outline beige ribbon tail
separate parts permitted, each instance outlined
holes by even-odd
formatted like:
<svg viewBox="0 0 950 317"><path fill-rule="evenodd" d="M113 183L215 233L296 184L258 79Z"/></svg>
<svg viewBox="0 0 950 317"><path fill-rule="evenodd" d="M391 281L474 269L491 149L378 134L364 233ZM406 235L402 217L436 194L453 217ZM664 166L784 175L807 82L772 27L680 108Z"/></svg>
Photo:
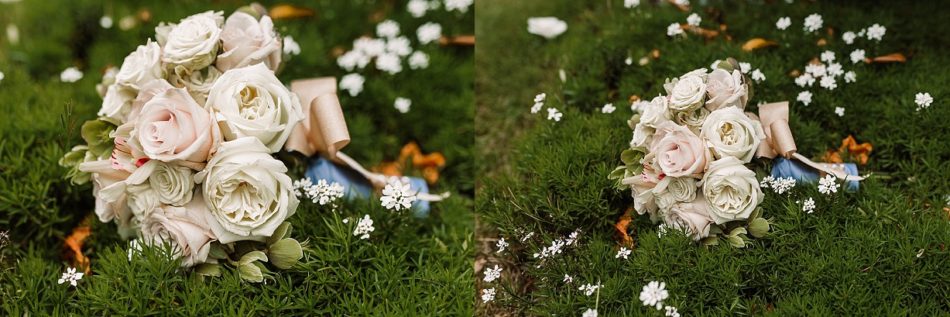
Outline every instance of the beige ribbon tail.
<svg viewBox="0 0 950 317"><path fill-rule="evenodd" d="M372 183L374 187L379 188L386 187L388 176L378 173L371 172L365 168L354 159L342 152L337 152L336 155L337 160L356 171ZM434 202L441 201L450 197L450 192L445 192L441 194L436 194L417 192L415 197L420 200Z"/></svg>
<svg viewBox="0 0 950 317"><path fill-rule="evenodd" d="M834 176L839 179L842 179L846 181L863 181L866 177L851 175L848 174L843 170L831 167L830 164L822 163L817 163L798 153L794 153L792 157L803 163L815 169Z"/></svg>

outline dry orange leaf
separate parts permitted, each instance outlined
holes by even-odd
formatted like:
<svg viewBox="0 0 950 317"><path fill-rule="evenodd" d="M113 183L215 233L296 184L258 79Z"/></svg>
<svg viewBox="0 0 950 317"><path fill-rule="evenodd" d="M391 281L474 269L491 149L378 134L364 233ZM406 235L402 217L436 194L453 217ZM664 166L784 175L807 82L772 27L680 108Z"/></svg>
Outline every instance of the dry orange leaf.
<svg viewBox="0 0 950 317"><path fill-rule="evenodd" d="M853 159L857 161L858 164L862 165L866 165L869 158L869 155L873 148L872 144L868 142L858 144L853 136L849 135L848 137L842 140L842 144L839 148L838 152L842 154L845 150L850 154Z"/></svg>
<svg viewBox="0 0 950 317"><path fill-rule="evenodd" d="M475 35L461 35L460 36L448 37L444 36L439 39L440 45L445 46L475 46Z"/></svg>
<svg viewBox="0 0 950 317"><path fill-rule="evenodd" d="M633 208L627 208L624 213L618 220L614 226L615 230L615 235L619 241L621 245L630 249L634 249L633 242L633 238L627 233L629 225L632 221L632 216Z"/></svg>
<svg viewBox="0 0 950 317"><path fill-rule="evenodd" d="M773 46L777 46L778 44L777 42L768 40L761 38L754 38L745 42L742 46L742 50L749 52L758 49Z"/></svg>
<svg viewBox="0 0 950 317"><path fill-rule="evenodd" d="M313 16L315 13L315 11L311 9L299 6L292 5L286 4L281 4L274 6L270 9L269 14L271 18L276 20L300 18Z"/></svg>
<svg viewBox="0 0 950 317"><path fill-rule="evenodd" d="M73 267L82 268L87 275L90 269L89 264L89 259L82 254L82 247L85 239L91 234L91 230L88 224L88 218L80 224L80 225L73 229L72 233L65 239L65 246L68 252L65 257L71 260Z"/></svg>
<svg viewBox="0 0 950 317"><path fill-rule="evenodd" d="M907 59L904 54L900 53L894 53L886 55L871 58L866 58L865 61L867 63L905 63Z"/></svg>
<svg viewBox="0 0 950 317"><path fill-rule="evenodd" d="M402 176L407 168L404 164L409 163L411 167L421 171L423 177L429 184L433 184L438 181L440 169L446 165L446 159L442 154L437 152L428 154L423 154L419 146L415 142L411 142L404 145L397 160L390 162L383 162L373 169L385 175L392 176Z"/></svg>
<svg viewBox="0 0 950 317"><path fill-rule="evenodd" d="M822 157L822 161L828 163L843 163L843 161L839 153L835 151L832 150L828 150Z"/></svg>
<svg viewBox="0 0 950 317"><path fill-rule="evenodd" d="M702 28L697 26L693 26L688 24L681 24L681 28L691 33L696 34L702 36L707 39L713 39L719 35L719 31L708 29Z"/></svg>

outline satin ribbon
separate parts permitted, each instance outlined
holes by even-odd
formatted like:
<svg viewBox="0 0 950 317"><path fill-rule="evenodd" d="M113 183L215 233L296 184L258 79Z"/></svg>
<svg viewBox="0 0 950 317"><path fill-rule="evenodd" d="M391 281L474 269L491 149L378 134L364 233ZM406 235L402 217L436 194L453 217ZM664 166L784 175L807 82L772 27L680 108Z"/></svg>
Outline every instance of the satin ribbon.
<svg viewBox="0 0 950 317"><path fill-rule="evenodd" d="M759 116L749 113L750 117L760 122L763 128L765 135L765 140L761 142L757 151L757 157L775 158L778 154L788 159L795 159L817 170L847 181L862 181L865 177L847 174L842 165L838 164L817 163L798 153L792 133L788 122L789 104L787 101L764 104L759 106Z"/></svg>
<svg viewBox="0 0 950 317"><path fill-rule="evenodd" d="M350 143L350 138L340 103L337 94L337 83L335 78L331 77L316 78L296 80L291 82L291 91L297 94L300 101L305 118L292 131L284 147L287 151L297 151L309 157L317 153L326 155L330 160L346 165L365 177L376 189L385 187L388 177L382 174L370 172L355 160L339 151ZM439 195L417 192L417 199L428 201L440 201L450 196L447 192Z"/></svg>

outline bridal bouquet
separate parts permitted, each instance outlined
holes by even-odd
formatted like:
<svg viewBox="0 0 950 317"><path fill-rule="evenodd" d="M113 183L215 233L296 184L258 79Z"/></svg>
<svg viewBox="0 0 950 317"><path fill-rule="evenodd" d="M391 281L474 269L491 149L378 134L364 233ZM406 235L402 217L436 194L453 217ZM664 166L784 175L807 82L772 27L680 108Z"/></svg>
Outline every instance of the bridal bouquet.
<svg viewBox="0 0 950 317"><path fill-rule="evenodd" d="M124 237L136 237L139 244L164 247L186 267L196 266L198 273L213 275L219 274L219 264L231 264L245 280L260 282L267 271L266 262L282 270L291 267L302 257L301 245L289 237L290 225L286 220L295 213L298 203L287 167L271 155L284 147L293 129L304 117L299 98L274 76L282 60L282 43L270 18L249 7L235 12L225 20L221 12L206 12L190 16L175 24L159 24L154 41L150 39L127 56L118 70L108 71L98 90L104 99L97 119L82 124L81 134L86 144L75 146L59 163L70 168L69 175L75 184L92 181L96 214L101 222L115 222Z"/></svg>
<svg viewBox="0 0 950 317"><path fill-rule="evenodd" d="M634 132L630 146L621 156L624 166L618 167L611 175L621 188L630 187L634 200L634 209L640 214L648 214L653 222L662 222L662 227L683 231L695 240L710 244L718 243L717 236L724 235L727 241L736 246L743 246L747 233L760 238L769 230L768 222L759 216L758 206L764 198L755 173L746 166L756 155L766 135L757 117L743 112L752 91L750 80L741 73L735 60L713 63L713 70L699 69L665 82L666 95L633 105L642 113L633 115L629 123Z"/></svg>

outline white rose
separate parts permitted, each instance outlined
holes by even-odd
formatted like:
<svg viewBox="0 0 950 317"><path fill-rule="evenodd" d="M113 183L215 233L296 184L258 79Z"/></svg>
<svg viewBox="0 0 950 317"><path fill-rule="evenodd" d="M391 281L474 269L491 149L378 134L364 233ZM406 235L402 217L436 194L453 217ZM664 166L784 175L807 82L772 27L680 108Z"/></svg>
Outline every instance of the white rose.
<svg viewBox="0 0 950 317"><path fill-rule="evenodd" d="M245 137L255 137L269 148L270 154L281 149L295 125L304 117L297 96L286 88L267 67L261 64L229 70L222 75L213 85L205 106L215 111L217 120L226 140L234 140Z"/></svg>
<svg viewBox="0 0 950 317"><path fill-rule="evenodd" d="M704 107L710 111L714 111L726 107L734 106L744 110L748 97L746 87L743 82L743 78L740 70L733 70L731 73L722 69L715 69L708 75L707 90L709 97Z"/></svg>
<svg viewBox="0 0 950 317"><path fill-rule="evenodd" d="M156 162L156 167L149 177L149 184L152 190L156 193L157 199L160 203L176 206L182 206L192 200L192 196L194 189L194 174L193 170L187 167L161 162Z"/></svg>
<svg viewBox="0 0 950 317"><path fill-rule="evenodd" d="M282 43L274 30L274 24L270 17L265 15L259 20L249 14L237 11L227 18L221 33L222 47L223 52L217 57L216 66L221 71L263 63L272 71L277 69L281 61Z"/></svg>
<svg viewBox="0 0 950 317"><path fill-rule="evenodd" d="M649 127L654 128L663 122L668 121L673 117L669 109L667 97L662 96L658 96L646 105L640 119L640 123L642 123Z"/></svg>
<svg viewBox="0 0 950 317"><path fill-rule="evenodd" d="M691 177L666 177L658 183L654 191L666 193L668 195L676 202L687 202L692 201L695 199L697 187L697 180Z"/></svg>
<svg viewBox="0 0 950 317"><path fill-rule="evenodd" d="M137 90L147 83L153 80L162 78L163 76L161 65L161 47L155 42L149 39L145 45L141 45L133 52L127 56L115 77L116 83Z"/></svg>
<svg viewBox="0 0 950 317"><path fill-rule="evenodd" d="M727 156L711 163L703 178L702 192L707 201L709 215L718 225L735 220L744 220L748 218L756 207L763 201L763 196L754 172L744 166L742 162L731 156Z"/></svg>
<svg viewBox="0 0 950 317"><path fill-rule="evenodd" d="M196 175L196 181L202 184L202 195L209 210L208 221L216 237L224 244L242 240L253 240L260 241L272 235L275 229L289 217L295 213L298 201L294 193L291 179L286 175L287 169L282 162L271 157L269 149L256 138L245 137L239 139L223 143L204 169Z"/></svg>
<svg viewBox="0 0 950 317"><path fill-rule="evenodd" d="M160 206L159 197L158 193L146 182L136 184L130 184L126 187L127 201L132 212L137 222L141 223L154 209ZM154 168L154 166L150 166L149 169Z"/></svg>
<svg viewBox="0 0 950 317"><path fill-rule="evenodd" d="M701 137L707 141L712 149L713 154L717 159L728 156L732 156L746 163L750 162L757 151L760 141L766 137L760 123L751 119L737 107L728 107L711 112L707 117L701 128Z"/></svg>
<svg viewBox="0 0 950 317"><path fill-rule="evenodd" d="M214 67L209 67L202 71L194 71L183 69L176 69L169 77L169 83L177 87L181 87L185 88L198 104L202 105L206 103L207 97L214 83L220 76L221 72Z"/></svg>
<svg viewBox="0 0 950 317"><path fill-rule="evenodd" d="M641 122L636 125L633 133L633 137L630 144L632 148L640 147L644 147L648 146L651 142L653 134L655 133L655 129L647 126L647 125Z"/></svg>
<svg viewBox="0 0 950 317"><path fill-rule="evenodd" d="M673 115L673 121L679 125L683 125L687 127L695 133L698 134L702 125L705 121L710 112L704 108L701 107L697 109L692 111L685 111L675 112Z"/></svg>
<svg viewBox="0 0 950 317"><path fill-rule="evenodd" d="M174 67L182 67L193 70L204 68L211 64L216 56L221 34L221 25L223 21L223 16L221 12L208 11L203 13L190 16L182 20L179 24L171 26L171 31L167 30L168 26L160 25L156 31L161 43L164 39L162 61L170 64Z"/></svg>
<svg viewBox="0 0 950 317"><path fill-rule="evenodd" d="M97 115L114 124L120 125L128 121L132 106L133 101L136 97L137 91L134 89L122 86L118 84L113 84L108 86L100 109Z"/></svg>
<svg viewBox="0 0 950 317"><path fill-rule="evenodd" d="M667 90L670 97L669 108L674 111L691 111L701 106L706 94L706 85L703 77L692 73L669 82L663 87L668 87Z"/></svg>
<svg viewBox="0 0 950 317"><path fill-rule="evenodd" d="M708 212L707 203L703 195L697 195L694 199L689 201L674 203L664 215L663 221L666 225L675 229L683 231L697 241L708 236L712 221Z"/></svg>
<svg viewBox="0 0 950 317"><path fill-rule="evenodd" d="M533 17L528 19L528 32L537 35L544 37L548 39L552 39L558 36L567 30L567 23L555 17Z"/></svg>
<svg viewBox="0 0 950 317"><path fill-rule="evenodd" d="M199 194L189 203L182 207L172 206L162 206L153 210L142 222L142 237L144 242L153 245L161 245L166 244L170 246L175 254L182 259L182 266L187 267L206 262L210 251L211 242L215 239L206 218L208 211L203 200Z"/></svg>

